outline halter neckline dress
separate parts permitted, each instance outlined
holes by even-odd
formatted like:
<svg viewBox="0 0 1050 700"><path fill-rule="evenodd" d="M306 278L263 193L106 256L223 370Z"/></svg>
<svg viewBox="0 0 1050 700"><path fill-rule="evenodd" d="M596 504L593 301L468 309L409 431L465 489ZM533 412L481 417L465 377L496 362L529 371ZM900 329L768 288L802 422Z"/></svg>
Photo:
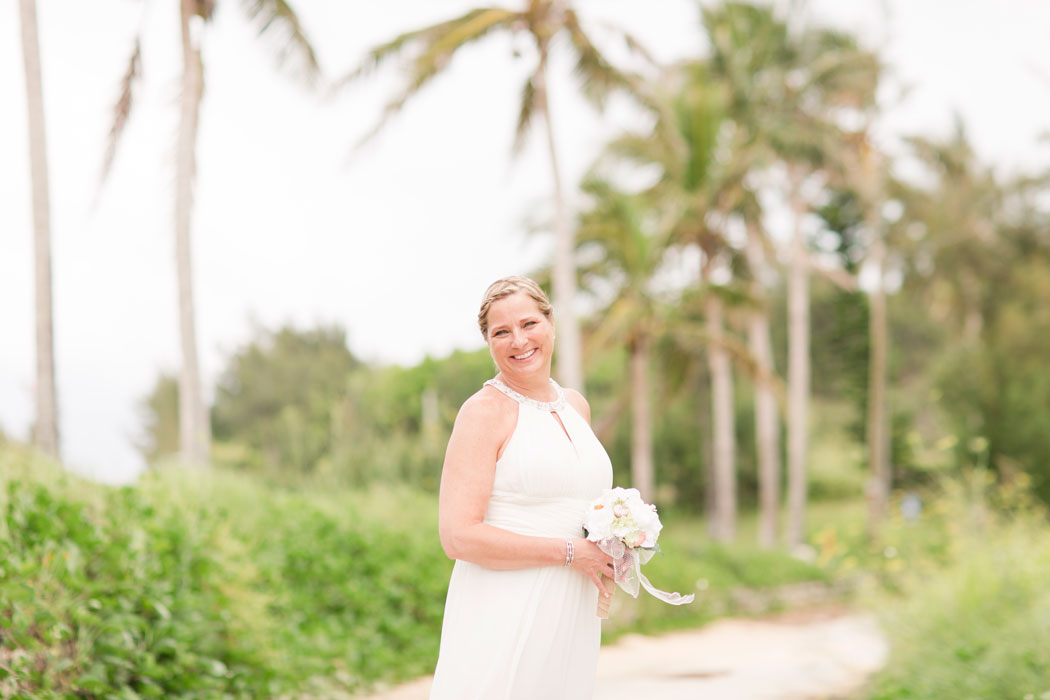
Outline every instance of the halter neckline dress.
<svg viewBox="0 0 1050 700"><path fill-rule="evenodd" d="M430 700L588 700L592 696L600 639L600 619L596 616L597 590L590 578L562 565L501 571L460 560L455 563L447 595L439 655ZM517 424L496 464L494 484L484 520L491 525L520 534L564 538L584 537L582 524L587 505L612 485L612 467L607 453L586 422L565 398L563 389L551 380L558 396L554 402L539 402L514 391L496 378L484 383L518 402Z"/></svg>

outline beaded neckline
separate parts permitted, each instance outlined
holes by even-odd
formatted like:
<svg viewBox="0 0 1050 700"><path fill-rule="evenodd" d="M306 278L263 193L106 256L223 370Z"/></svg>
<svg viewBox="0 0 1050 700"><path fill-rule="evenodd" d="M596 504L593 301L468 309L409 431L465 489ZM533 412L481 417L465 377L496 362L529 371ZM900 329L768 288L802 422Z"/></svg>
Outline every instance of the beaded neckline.
<svg viewBox="0 0 1050 700"><path fill-rule="evenodd" d="M485 382L485 386L491 386L517 401L520 404L528 405L542 411L560 411L565 409L567 403L564 390L551 377L550 383L555 389L557 393L557 397L554 401L548 402L542 402L531 398L520 393L509 387L497 378L493 378Z"/></svg>

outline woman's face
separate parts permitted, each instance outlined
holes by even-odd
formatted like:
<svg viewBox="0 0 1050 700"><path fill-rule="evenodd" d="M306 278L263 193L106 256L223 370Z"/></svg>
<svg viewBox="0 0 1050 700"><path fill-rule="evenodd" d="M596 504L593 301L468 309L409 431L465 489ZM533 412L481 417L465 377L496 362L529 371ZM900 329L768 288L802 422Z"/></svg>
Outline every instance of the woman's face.
<svg viewBox="0 0 1050 700"><path fill-rule="evenodd" d="M534 380L536 376L549 377L553 350L554 326L541 312L536 302L525 293L517 292L491 304L488 315L489 328L488 341L490 352L498 368L505 378L523 383Z"/></svg>

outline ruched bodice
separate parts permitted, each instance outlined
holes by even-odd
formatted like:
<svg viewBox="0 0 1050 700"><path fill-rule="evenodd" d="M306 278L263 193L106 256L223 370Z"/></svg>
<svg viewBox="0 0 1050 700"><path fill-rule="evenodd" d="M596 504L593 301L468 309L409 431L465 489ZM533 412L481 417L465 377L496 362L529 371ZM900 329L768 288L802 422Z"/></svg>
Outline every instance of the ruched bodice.
<svg viewBox="0 0 1050 700"><path fill-rule="evenodd" d="M545 497L529 496L510 492L493 490L485 518L486 522L500 528L521 534L550 537L569 538L583 536L581 516L588 503L588 499L581 499L562 497Z"/></svg>
<svg viewBox="0 0 1050 700"><path fill-rule="evenodd" d="M560 566L499 571L457 560L450 583L443 624L440 655L430 700L585 700L591 697L600 636L600 619L596 617L597 591L590 579L571 569ZM552 402L539 402L517 393L495 379L485 383L518 402L517 422L496 463L494 481L484 521L498 528L524 535L563 538L583 537L583 518L588 504L612 485L612 469L608 455L584 419L565 398L564 391L551 380L559 398Z"/></svg>

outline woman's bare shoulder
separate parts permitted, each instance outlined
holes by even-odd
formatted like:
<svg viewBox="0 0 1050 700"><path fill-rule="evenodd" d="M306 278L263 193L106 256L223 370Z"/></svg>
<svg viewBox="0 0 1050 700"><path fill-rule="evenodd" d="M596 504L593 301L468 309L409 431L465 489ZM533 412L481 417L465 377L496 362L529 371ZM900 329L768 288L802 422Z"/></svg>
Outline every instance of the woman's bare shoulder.
<svg viewBox="0 0 1050 700"><path fill-rule="evenodd" d="M581 393L574 389L565 389L564 391L567 400L580 415L589 423L591 418L590 408L588 403Z"/></svg>
<svg viewBox="0 0 1050 700"><path fill-rule="evenodd" d="M516 421L516 403L496 390L490 387L483 387L465 401L461 407L456 419L456 426L471 430L481 430L490 431L503 427Z"/></svg>

